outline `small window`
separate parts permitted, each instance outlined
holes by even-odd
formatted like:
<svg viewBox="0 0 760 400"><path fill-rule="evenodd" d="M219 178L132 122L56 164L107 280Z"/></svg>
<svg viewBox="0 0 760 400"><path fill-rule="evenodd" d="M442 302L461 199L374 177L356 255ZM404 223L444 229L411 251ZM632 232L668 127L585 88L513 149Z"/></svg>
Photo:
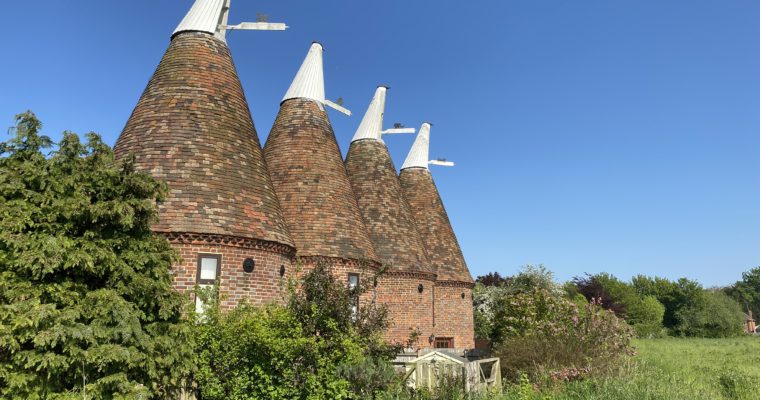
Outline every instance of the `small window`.
<svg viewBox="0 0 760 400"><path fill-rule="evenodd" d="M196 279L199 288L203 289L213 287L216 283L217 279L220 274L221 264L221 255L207 254L199 254L198 257ZM204 309L204 303L197 295L196 297L195 308L197 313L203 313Z"/></svg>
<svg viewBox="0 0 760 400"><path fill-rule="evenodd" d="M436 337L435 340L435 348L448 349L453 349L454 347L454 342L453 338L449 337Z"/></svg>
<svg viewBox="0 0 760 400"><path fill-rule="evenodd" d="M358 297L359 279L359 275L355 273L348 273L348 286L350 291L351 299L351 312L353 317L356 318L358 313Z"/></svg>
<svg viewBox="0 0 760 400"><path fill-rule="evenodd" d="M348 276L348 284L350 289L355 290L359 285L359 275L355 273L349 273Z"/></svg>

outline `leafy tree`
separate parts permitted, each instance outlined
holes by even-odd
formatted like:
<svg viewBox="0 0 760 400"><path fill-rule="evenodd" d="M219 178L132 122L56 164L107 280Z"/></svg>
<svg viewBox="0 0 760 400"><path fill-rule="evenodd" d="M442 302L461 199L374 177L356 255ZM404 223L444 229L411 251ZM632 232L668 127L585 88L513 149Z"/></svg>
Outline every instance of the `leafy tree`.
<svg viewBox="0 0 760 400"><path fill-rule="evenodd" d="M562 291L560 286L555 282L553 273L540 263L539 265L525 265L518 274L513 277L510 286L514 291L524 291L529 292L538 289L545 290L556 296L561 295Z"/></svg>
<svg viewBox="0 0 760 400"><path fill-rule="evenodd" d="M95 134L89 133L83 145L76 134L65 132L57 150L44 154L53 144L49 137L40 135L41 124L30 111L16 117L15 137L0 145L0 397L7 399L49 399L174 398L191 360L189 326L181 319L184 298L172 289L169 269L176 256L165 239L152 233L149 226L157 219L156 202L163 198L166 188L146 174L135 172L131 163L117 164L110 148Z"/></svg>
<svg viewBox="0 0 760 400"><path fill-rule="evenodd" d="M526 264L515 276L502 277L498 272L489 273L476 279L476 285L473 291L473 302L474 310L475 334L477 338L492 339L494 306L499 298L520 293L532 292L538 289L544 290L558 297L563 296L563 290L554 280L553 273L542 265L535 266Z"/></svg>
<svg viewBox="0 0 760 400"><path fill-rule="evenodd" d="M625 316L627 311L625 301L630 297L630 293L624 288L624 284L614 277L605 273L594 275L587 274L585 277L575 277L572 281L578 291L589 301L595 301L604 308L612 311L617 315L621 317Z"/></svg>
<svg viewBox="0 0 760 400"><path fill-rule="evenodd" d="M744 315L739 304L722 291L704 291L698 299L677 312L679 323L677 329L679 333L687 336L708 337L712 338L737 336L743 333Z"/></svg>
<svg viewBox="0 0 760 400"><path fill-rule="evenodd" d="M679 333L677 328L680 324L680 316L684 314L681 311L688 307L692 307L701 299L704 289L698 282L684 278L681 278L675 282L662 278L657 277L653 278L640 275L632 278L632 284L638 293L643 296L650 295L656 297L658 301L664 305L665 309L663 317L663 325L675 333Z"/></svg>
<svg viewBox="0 0 760 400"><path fill-rule="evenodd" d="M755 317L760 316L760 267L756 267L742 274L742 280L738 281L733 285L725 289L726 293L740 303L743 307L743 309L748 308L750 309Z"/></svg>
<svg viewBox="0 0 760 400"><path fill-rule="evenodd" d="M594 275L587 275L583 278L574 278L573 282L577 289L581 293L590 301L597 301L606 309L612 310L617 315L623 318L634 327L638 335L642 337L663 336L662 322L665 308L654 296L639 294L634 286L606 273L601 273Z"/></svg>
<svg viewBox="0 0 760 400"><path fill-rule="evenodd" d="M482 284L484 286L502 286L508 283L509 279L501 276L499 272L490 272L485 275L476 277L476 283Z"/></svg>
<svg viewBox="0 0 760 400"><path fill-rule="evenodd" d="M666 332L663 326L662 322L665 311L665 306L658 301L656 297L651 296L636 297L635 300L627 305L628 312L626 321L634 327L638 337L644 337L649 338L665 336Z"/></svg>

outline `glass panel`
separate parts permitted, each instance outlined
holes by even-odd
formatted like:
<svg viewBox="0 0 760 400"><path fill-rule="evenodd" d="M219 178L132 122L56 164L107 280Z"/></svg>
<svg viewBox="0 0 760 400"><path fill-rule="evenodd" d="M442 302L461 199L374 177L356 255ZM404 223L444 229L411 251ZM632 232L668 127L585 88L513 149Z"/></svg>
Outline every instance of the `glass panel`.
<svg viewBox="0 0 760 400"><path fill-rule="evenodd" d="M358 275L350 274L349 277L349 287L353 289L357 287L359 283L359 277Z"/></svg>
<svg viewBox="0 0 760 400"><path fill-rule="evenodd" d="M215 280L217 273L217 268L218 258L201 258L201 265L200 280Z"/></svg>
<svg viewBox="0 0 760 400"><path fill-rule="evenodd" d="M196 295L195 310L198 314L203 314L205 305L204 303L199 296ZM213 287L213 285L198 285L200 289L204 289Z"/></svg>

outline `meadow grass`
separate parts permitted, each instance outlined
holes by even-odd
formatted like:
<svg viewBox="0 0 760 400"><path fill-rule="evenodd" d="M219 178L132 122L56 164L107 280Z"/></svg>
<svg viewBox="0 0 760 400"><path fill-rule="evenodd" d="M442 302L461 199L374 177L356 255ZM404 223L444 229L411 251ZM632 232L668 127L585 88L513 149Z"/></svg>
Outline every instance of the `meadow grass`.
<svg viewBox="0 0 760 400"><path fill-rule="evenodd" d="M695 339L677 338L636 340L635 345L638 354L624 364L616 377L590 379L556 386L539 393L526 386L507 388L503 398L510 400L516 399L525 400L541 399L574 400L586 399L611 400L642 400L651 399L696 400L711 400L722 399L751 400L760 399L760 338L751 337L728 339Z"/></svg>

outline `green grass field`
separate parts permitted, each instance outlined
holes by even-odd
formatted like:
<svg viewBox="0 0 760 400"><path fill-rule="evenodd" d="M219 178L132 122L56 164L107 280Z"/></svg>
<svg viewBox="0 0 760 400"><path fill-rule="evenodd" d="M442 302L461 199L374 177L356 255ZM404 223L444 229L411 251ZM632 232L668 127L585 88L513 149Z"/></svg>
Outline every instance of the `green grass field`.
<svg viewBox="0 0 760 400"><path fill-rule="evenodd" d="M760 399L760 338L746 337L731 339L657 339L637 340L635 344L638 354L623 370L619 377L604 379L595 379L571 383L557 388L550 393L532 394L518 388L507 389L504 399L567 399L632 400L657 399L690 400L741 399L753 400Z"/></svg>

